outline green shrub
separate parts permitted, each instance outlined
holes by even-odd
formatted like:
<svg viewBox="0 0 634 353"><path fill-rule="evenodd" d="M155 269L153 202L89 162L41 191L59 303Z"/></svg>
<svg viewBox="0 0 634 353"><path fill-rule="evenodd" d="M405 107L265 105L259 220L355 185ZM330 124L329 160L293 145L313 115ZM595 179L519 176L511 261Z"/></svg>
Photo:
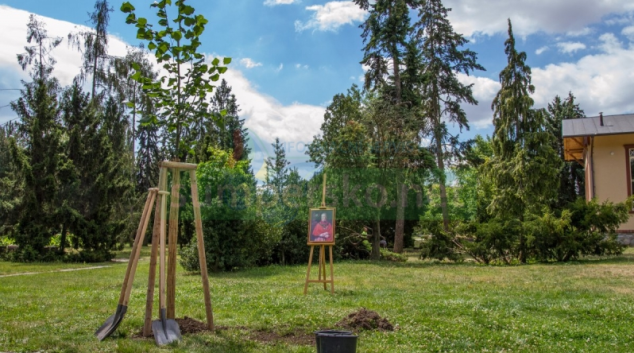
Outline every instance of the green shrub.
<svg viewBox="0 0 634 353"><path fill-rule="evenodd" d="M462 261L462 255L460 254L454 241L454 235L443 231L442 226L442 221L434 220L422 220L416 230L416 231L423 234L427 234L423 238L424 240L421 244L421 250L420 259L434 259L441 260L448 259L452 261Z"/></svg>
<svg viewBox="0 0 634 353"><path fill-rule="evenodd" d="M587 255L621 255L625 247L617 241L617 231L620 225L629 219L630 201L615 204L608 201L600 204L595 200L588 202L580 198L576 201L570 204L558 216L549 211L542 216L533 216L526 224L526 229L528 236L528 246L535 258L540 261L553 261L566 262Z"/></svg>
<svg viewBox="0 0 634 353"><path fill-rule="evenodd" d="M395 262L407 262L408 258L404 255L392 252L392 251L383 248L380 250L381 254L381 259L386 261Z"/></svg>

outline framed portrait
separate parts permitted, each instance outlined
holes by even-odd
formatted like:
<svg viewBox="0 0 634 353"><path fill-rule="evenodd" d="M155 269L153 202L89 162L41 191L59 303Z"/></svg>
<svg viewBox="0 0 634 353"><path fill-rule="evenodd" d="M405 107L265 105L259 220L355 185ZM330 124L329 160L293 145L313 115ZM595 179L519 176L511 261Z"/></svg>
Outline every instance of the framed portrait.
<svg viewBox="0 0 634 353"><path fill-rule="evenodd" d="M317 208L315 209L310 209L308 231L308 245L335 245L336 212L336 208Z"/></svg>

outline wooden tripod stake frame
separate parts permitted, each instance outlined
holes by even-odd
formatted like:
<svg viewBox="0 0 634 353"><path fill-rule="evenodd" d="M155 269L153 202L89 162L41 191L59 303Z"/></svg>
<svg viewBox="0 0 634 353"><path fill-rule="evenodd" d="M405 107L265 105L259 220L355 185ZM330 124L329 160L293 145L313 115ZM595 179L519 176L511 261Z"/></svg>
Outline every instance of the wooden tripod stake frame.
<svg viewBox="0 0 634 353"><path fill-rule="evenodd" d="M180 199L180 171L189 171L198 251L205 305L206 312L207 326L210 330L214 330L213 315L211 302L203 235L201 215L196 174L197 165L186 163L164 161L159 164L160 168L158 194L156 198L156 202L148 283L146 310L143 331L143 336L147 337L152 334L152 313L153 309L157 259L159 248L159 236L161 232L165 232L165 220L161 218L165 213L166 203L162 199L171 193L167 191L167 175L168 169L172 169L172 185L169 226L169 241L167 275L167 319L175 319L175 289L177 250L178 218Z"/></svg>
<svg viewBox="0 0 634 353"><path fill-rule="evenodd" d="M330 282L330 290L332 295L334 295L334 278L333 255L333 244L321 245L317 245L311 244L309 259L304 290L304 295L307 294L309 283L323 283L324 290L328 290L327 285ZM318 280L311 280L310 275L314 251L315 246L319 246L319 265ZM326 175L324 172L322 190L322 200L320 209L326 209L325 197L326 195ZM330 279L327 279L326 268L326 247L328 247L329 251ZM334 233L333 235L333 241L334 239ZM309 223L310 225L310 218ZM309 231L310 233L310 226Z"/></svg>

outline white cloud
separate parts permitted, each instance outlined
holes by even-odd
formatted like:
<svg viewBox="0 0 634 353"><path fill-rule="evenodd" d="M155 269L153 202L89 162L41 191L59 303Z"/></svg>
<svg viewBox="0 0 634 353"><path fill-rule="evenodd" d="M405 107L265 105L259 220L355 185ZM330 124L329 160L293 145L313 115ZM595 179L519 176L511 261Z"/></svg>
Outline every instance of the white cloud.
<svg viewBox="0 0 634 353"><path fill-rule="evenodd" d="M583 29L574 31L568 31L566 34L567 36L572 37L577 37L586 36L593 33L594 31L592 28L588 27L584 27Z"/></svg>
<svg viewBox="0 0 634 353"><path fill-rule="evenodd" d="M280 72L283 68L284 67L283 63L280 63L280 65L276 70L276 72Z"/></svg>
<svg viewBox="0 0 634 353"><path fill-rule="evenodd" d="M230 65L228 71L221 77L226 79L237 99L241 109L241 117L245 119L245 125L249 130L254 152L253 168L256 173L263 167L263 158L268 157L270 153L270 144L277 136L282 141L291 145L298 151L312 141L314 135L318 134L323 121L324 107L298 103L284 105L272 97L262 93L249 81L244 76L241 71ZM19 79L28 79L28 74L22 71L16 60L16 53L22 53L26 44L26 26L30 13L0 5L0 33L3 49L0 53L0 84L20 88ZM58 61L54 73L62 85L69 85L78 73L81 62L80 54L68 47L65 41L51 53ZM39 19L46 23L49 36L65 36L76 27L71 23L39 16ZM109 54L121 56L126 54L126 43L111 36ZM302 151L288 157L293 162L305 161L306 158ZM8 112L0 111L3 114L12 114L5 116L0 114L0 123L15 116L7 107Z"/></svg>
<svg viewBox="0 0 634 353"><path fill-rule="evenodd" d="M322 5L315 5L306 7L306 10L313 11L312 18L308 21L304 23L300 21L295 21L295 29L299 32L309 29L324 31L334 31L343 25L363 21L368 11L363 10L351 1L332 1Z"/></svg>
<svg viewBox="0 0 634 353"><path fill-rule="evenodd" d="M500 88L499 82L493 80L485 77L469 76L459 72L457 75L459 81L464 84L473 84L472 90L474 98L478 101L479 105L473 105L463 104L462 107L465 111L469 120L469 125L477 129L483 129L492 126L492 118L491 103Z"/></svg>
<svg viewBox="0 0 634 353"><path fill-rule="evenodd" d="M457 32L469 36L476 34L492 35L499 33L506 33L507 27L507 18L512 19L514 32L521 37L537 32L554 33L564 33L582 31L590 24L600 22L604 16L615 13L634 11L634 2L630 0L515 0L447 0L445 6L453 9L449 14L450 19Z"/></svg>
<svg viewBox="0 0 634 353"><path fill-rule="evenodd" d="M257 67L262 66L262 63L254 62L252 59L248 58L244 58L240 60L240 64L249 69Z"/></svg>
<svg viewBox="0 0 634 353"><path fill-rule="evenodd" d="M266 0L263 4L267 6L285 5L292 4L298 1L294 0Z"/></svg>
<svg viewBox="0 0 634 353"><path fill-rule="evenodd" d="M296 65L295 63L295 68L298 69L308 69L309 67L309 65L304 65L297 63Z"/></svg>
<svg viewBox="0 0 634 353"><path fill-rule="evenodd" d="M623 27L621 34L629 38L629 40L634 42L634 26L629 26L624 28Z"/></svg>
<svg viewBox="0 0 634 353"><path fill-rule="evenodd" d="M561 43L557 43L557 46L561 52L569 54L572 54L579 50L586 49L586 45L580 42L559 42Z"/></svg>
<svg viewBox="0 0 634 353"><path fill-rule="evenodd" d="M544 46L539 48L535 51L536 55L540 55L544 52L548 50L549 48L548 46Z"/></svg>

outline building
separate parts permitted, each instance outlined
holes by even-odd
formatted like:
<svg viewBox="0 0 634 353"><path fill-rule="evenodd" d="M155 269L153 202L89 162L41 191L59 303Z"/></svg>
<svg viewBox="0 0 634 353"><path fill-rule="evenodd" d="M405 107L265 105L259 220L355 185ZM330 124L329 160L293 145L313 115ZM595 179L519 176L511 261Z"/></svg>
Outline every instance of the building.
<svg viewBox="0 0 634 353"><path fill-rule="evenodd" d="M599 202L607 201L621 202L627 199L632 193L634 189L634 114L606 116L600 115L596 117L564 120L562 124L564 143L565 157L566 161L577 161L585 166L585 193L587 201L595 197ZM634 245L634 211L629 221L621 225L619 231L621 240L629 245Z"/></svg>

